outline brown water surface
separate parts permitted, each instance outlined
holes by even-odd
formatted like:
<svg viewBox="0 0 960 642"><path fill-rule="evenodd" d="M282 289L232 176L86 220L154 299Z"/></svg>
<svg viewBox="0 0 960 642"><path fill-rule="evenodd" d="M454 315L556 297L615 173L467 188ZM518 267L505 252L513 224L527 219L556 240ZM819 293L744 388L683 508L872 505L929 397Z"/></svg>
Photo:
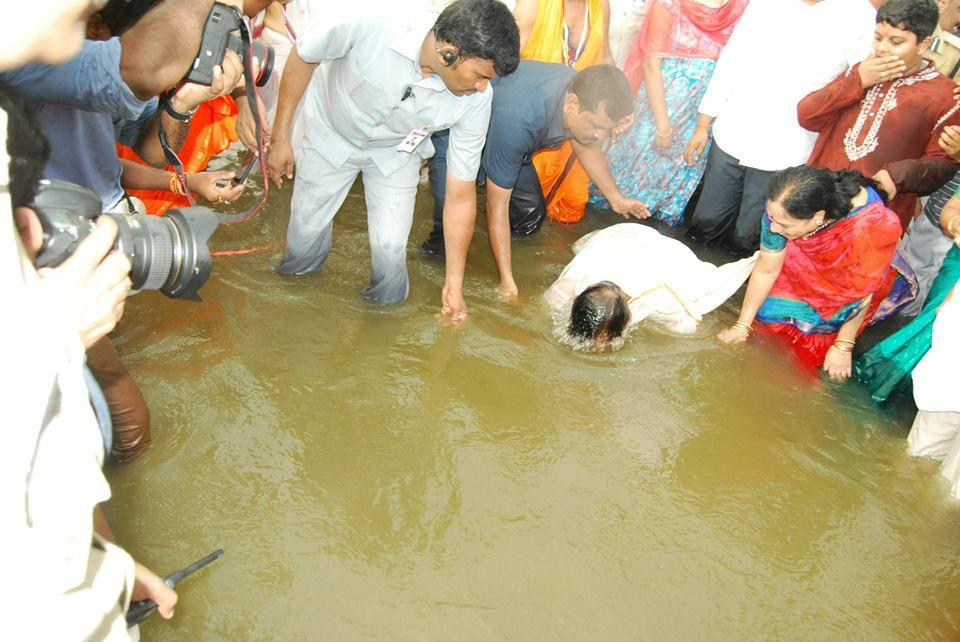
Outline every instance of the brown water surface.
<svg viewBox="0 0 960 642"><path fill-rule="evenodd" d="M117 337L118 348L143 388L153 412L154 445L136 462L109 468L114 495L108 511L119 539L142 561L163 575L222 546L226 556L183 583L174 621L152 618L141 627L144 640L426 640L849 640L956 639L960 632L957 555L960 545L960 508L949 500L934 463L908 458L904 440L911 417L905 404L879 410L856 385L837 386L797 373L781 354L758 341L740 350L722 349L712 336L735 316L737 300L707 318L697 336L679 338L642 326L618 353L583 355L558 344L539 297L570 258L569 244L582 234L620 219L594 211L580 227L547 223L539 236L514 244L514 264L522 299L515 305L496 302L495 271L482 230L474 241L466 290L471 319L457 330L436 321L443 266L415 253L430 224L429 190L422 188L410 244L411 297L407 305L385 308L368 305L357 294L368 280L369 258L361 188L357 184L337 222L333 252L322 274L284 279L272 272L280 251L217 259L202 303L174 302L152 292L132 297ZM283 239L291 190L287 184L256 219L217 232L215 249L253 248Z"/></svg>

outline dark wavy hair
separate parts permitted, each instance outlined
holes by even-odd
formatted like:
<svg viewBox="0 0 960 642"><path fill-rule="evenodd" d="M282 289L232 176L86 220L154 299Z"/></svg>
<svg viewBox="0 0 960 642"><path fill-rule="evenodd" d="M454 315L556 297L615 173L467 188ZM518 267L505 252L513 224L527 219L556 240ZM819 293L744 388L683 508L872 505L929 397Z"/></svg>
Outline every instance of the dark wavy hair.
<svg viewBox="0 0 960 642"><path fill-rule="evenodd" d="M877 12L876 19L877 24L884 22L896 28L912 32L916 35L918 43L933 34L939 21L939 10L934 0L886 0Z"/></svg>
<svg viewBox="0 0 960 642"><path fill-rule="evenodd" d="M612 65L601 64L589 67L576 73L568 84L567 92L576 95L580 104L580 110L595 113L602 102L605 106L606 115L613 121L618 121L634 113L633 93L627 78L621 70Z"/></svg>
<svg viewBox="0 0 960 642"><path fill-rule="evenodd" d="M491 61L498 76L506 76L515 71L519 62L520 39L518 26L513 16L505 4L497 0L457 0L444 9L435 23L433 29L436 39L456 47L463 58L475 58Z"/></svg>
<svg viewBox="0 0 960 642"><path fill-rule="evenodd" d="M848 215L853 209L852 200L865 186L874 189L886 204L888 198L887 194L877 182L853 170L833 171L829 169L800 165L777 172L772 178L767 190L767 200L779 202L788 213L796 219L809 220L819 211L824 210L827 220L838 220Z"/></svg>
<svg viewBox="0 0 960 642"><path fill-rule="evenodd" d="M587 287L575 299L571 309L568 333L570 337L577 340L604 343L622 336L629 321L630 315L627 296L619 286L609 281L603 281Z"/></svg>
<svg viewBox="0 0 960 642"><path fill-rule="evenodd" d="M11 203L15 207L26 206L32 203L49 156L50 148L37 119L23 98L5 83L0 82L0 109L6 112L8 121L6 146L10 159L9 171Z"/></svg>

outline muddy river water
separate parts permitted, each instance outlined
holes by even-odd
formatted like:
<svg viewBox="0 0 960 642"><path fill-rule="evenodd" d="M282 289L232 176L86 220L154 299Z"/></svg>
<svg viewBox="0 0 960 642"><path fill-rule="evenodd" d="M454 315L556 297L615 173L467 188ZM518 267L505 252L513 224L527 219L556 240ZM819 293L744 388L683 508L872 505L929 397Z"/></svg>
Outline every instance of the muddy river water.
<svg viewBox="0 0 960 642"><path fill-rule="evenodd" d="M115 343L144 390L152 409L154 444L139 460L107 468L115 496L107 510L119 539L142 561L163 575L223 546L226 556L183 583L174 621L151 618L142 627L143 640L507 641L956 639L960 630L960 506L951 502L933 463L908 458L904 440L912 417L907 402L878 409L856 384L837 386L796 372L780 353L759 341L739 350L722 349L712 336L735 317L739 296L705 320L698 335L680 338L644 326L616 353L582 354L558 344L540 296L570 258L569 245L582 234L621 219L594 211L576 228L548 222L537 237L514 245L514 262L521 298L515 305L497 302L495 270L482 229L474 240L466 289L471 316L462 328L445 327L436 320L443 267L414 251L430 227L429 189L422 188L410 244L411 297L406 305L384 308L368 305L357 295L368 279L369 261L362 193L357 184L337 221L332 254L322 274L284 279L272 273L280 250L218 258L201 304L171 301L154 292L131 297ZM287 184L255 219L217 232L214 249L259 247L283 240L292 188Z"/></svg>

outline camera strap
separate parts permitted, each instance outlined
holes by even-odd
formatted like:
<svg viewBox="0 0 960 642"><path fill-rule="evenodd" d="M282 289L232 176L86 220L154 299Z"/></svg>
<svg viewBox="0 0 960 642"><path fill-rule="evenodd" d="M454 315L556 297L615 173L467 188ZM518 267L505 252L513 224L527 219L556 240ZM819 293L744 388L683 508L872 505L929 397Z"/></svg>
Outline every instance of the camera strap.
<svg viewBox="0 0 960 642"><path fill-rule="evenodd" d="M233 215L215 213L220 223L225 225L238 223L249 219L258 212L266 200L269 189L269 180L265 161L266 149L261 119L260 101L253 71L253 53L252 42L246 19L241 16L239 29L241 33L242 47L241 57L245 82L245 88L248 104L254 119L257 144L257 154L263 178L263 191L259 200L249 210ZM158 132L159 140L168 164L172 167L191 206L197 206L196 202L187 186L185 173L182 162L170 145L161 117L158 121Z"/></svg>

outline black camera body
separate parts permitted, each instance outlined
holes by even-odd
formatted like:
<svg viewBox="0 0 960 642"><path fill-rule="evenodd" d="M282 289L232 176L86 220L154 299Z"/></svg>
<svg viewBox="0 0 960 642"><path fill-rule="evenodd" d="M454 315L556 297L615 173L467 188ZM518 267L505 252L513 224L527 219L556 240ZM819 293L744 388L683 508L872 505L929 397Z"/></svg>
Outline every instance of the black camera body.
<svg viewBox="0 0 960 642"><path fill-rule="evenodd" d="M240 13L236 8L218 3L214 3L205 25L198 54L186 79L187 81L209 86L213 83L213 67L222 64L227 50L234 50L243 60L245 51L242 38L235 33L240 28L242 20ZM257 42L252 42L253 54L259 60L260 68L258 78L252 79L258 87L264 86L268 81L274 65L274 52L272 46Z"/></svg>
<svg viewBox="0 0 960 642"><path fill-rule="evenodd" d="M218 225L217 215L204 206L173 209L161 216L102 213L102 203L95 193L84 187L63 181L41 180L31 207L37 214L43 229L43 243L36 259L36 267L56 267L72 255L81 241L94 229L96 219L102 215L112 217L120 227L115 248L127 256L131 264L130 278L134 290L159 290L169 297L200 300L198 291L208 279L211 271L211 257L206 244Z"/></svg>

